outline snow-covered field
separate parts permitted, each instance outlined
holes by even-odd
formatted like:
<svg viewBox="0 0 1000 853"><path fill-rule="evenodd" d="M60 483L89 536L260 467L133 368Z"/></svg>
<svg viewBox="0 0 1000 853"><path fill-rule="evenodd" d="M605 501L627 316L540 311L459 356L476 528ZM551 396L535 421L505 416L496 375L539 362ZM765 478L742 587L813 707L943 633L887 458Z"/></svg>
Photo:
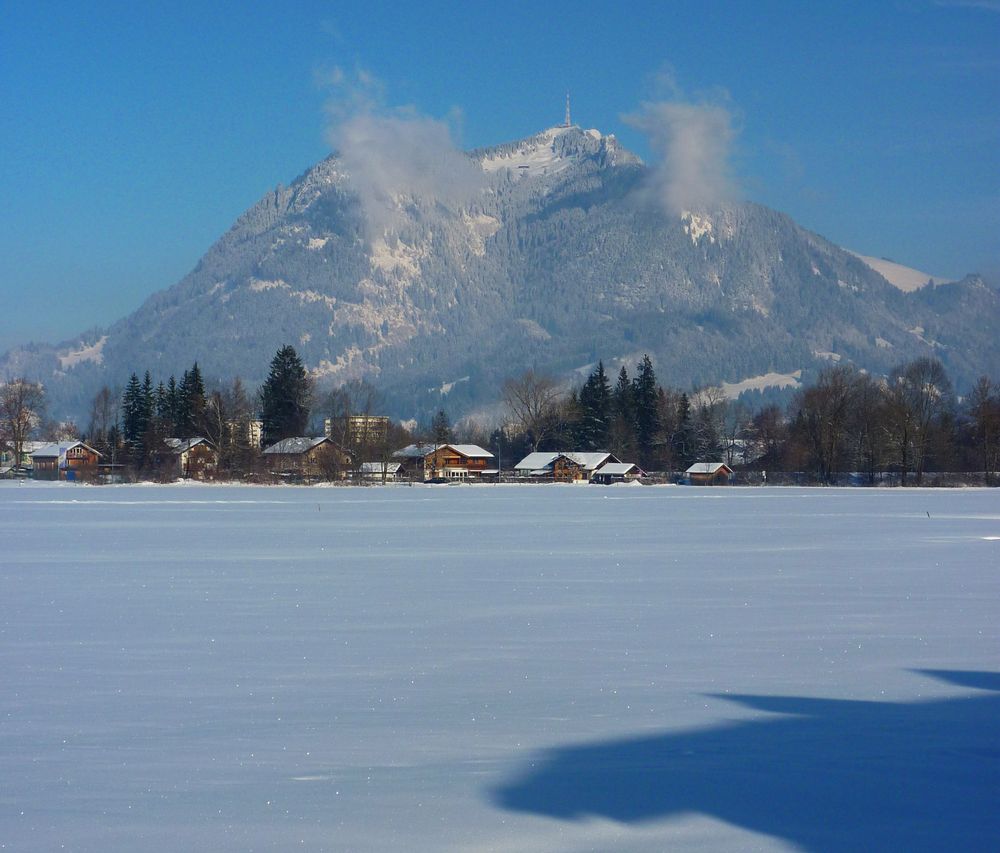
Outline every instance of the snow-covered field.
<svg viewBox="0 0 1000 853"><path fill-rule="evenodd" d="M1000 492L981 490L690 489L671 487L418 487L412 488L88 487L0 484L0 849L13 851L364 850L997 850L1000 817Z"/></svg>

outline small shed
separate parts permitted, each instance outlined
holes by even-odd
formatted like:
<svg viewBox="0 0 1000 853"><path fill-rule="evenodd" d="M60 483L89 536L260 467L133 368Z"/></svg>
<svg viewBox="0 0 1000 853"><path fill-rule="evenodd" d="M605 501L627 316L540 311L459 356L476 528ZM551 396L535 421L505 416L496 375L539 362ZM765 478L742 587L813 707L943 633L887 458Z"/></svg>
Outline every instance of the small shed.
<svg viewBox="0 0 1000 853"><path fill-rule="evenodd" d="M693 485L728 485L733 474L733 470L724 462L697 462L689 467L685 473L688 481Z"/></svg>
<svg viewBox="0 0 1000 853"><path fill-rule="evenodd" d="M644 476L644 472L634 463L607 463L591 475L590 483L594 484L607 485L623 482L633 482Z"/></svg>
<svg viewBox="0 0 1000 853"><path fill-rule="evenodd" d="M375 461L361 463L360 473L362 480L369 482L392 482L398 479L403 464L399 462L388 462Z"/></svg>

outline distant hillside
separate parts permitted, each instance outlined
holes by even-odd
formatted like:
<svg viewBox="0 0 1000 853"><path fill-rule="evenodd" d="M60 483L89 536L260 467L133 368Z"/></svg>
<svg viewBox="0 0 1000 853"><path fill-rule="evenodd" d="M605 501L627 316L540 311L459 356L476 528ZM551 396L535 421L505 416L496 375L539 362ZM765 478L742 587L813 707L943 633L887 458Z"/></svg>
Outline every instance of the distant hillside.
<svg viewBox="0 0 1000 853"><path fill-rule="evenodd" d="M383 389L397 417L419 417L445 403L454 418L496 399L503 378L532 366L567 377L580 375L600 357L613 366L650 352L662 381L679 385L739 383L769 374L807 378L829 361L849 361L881 374L900 361L927 354L940 357L960 388L985 371L1000 374L1000 297L974 276L944 287L903 292L861 259L800 227L785 215L749 202L667 216L643 193L649 170L611 136L574 127L551 129L531 138L469 153L483 186L462 204L431 195L400 194L391 198L391 229L376 233L342 161L332 155L286 187L279 186L239 218L180 283L151 297L132 315L61 344L14 348L0 360L1 375L26 375L46 382L53 415L83 418L100 384L123 384L131 371L149 369L163 379L199 360L205 376L261 381L273 353L286 342L294 345L321 384L366 377Z"/></svg>

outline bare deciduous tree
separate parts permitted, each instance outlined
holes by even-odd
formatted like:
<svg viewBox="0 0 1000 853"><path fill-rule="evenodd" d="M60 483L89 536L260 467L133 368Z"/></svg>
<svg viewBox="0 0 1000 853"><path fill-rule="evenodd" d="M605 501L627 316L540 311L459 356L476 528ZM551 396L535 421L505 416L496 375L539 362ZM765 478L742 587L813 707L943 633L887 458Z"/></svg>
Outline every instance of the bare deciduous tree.
<svg viewBox="0 0 1000 853"><path fill-rule="evenodd" d="M41 384L32 382L22 377L13 379L0 386L0 442L9 446L13 454L14 466L20 466L24 445L32 433L41 423L44 405L44 390Z"/></svg>
<svg viewBox="0 0 1000 853"><path fill-rule="evenodd" d="M560 422L560 411L563 394L555 380L551 377L529 369L518 377L505 380L502 391L503 399L510 413L512 419L530 438L532 450L537 450L540 443L556 431Z"/></svg>

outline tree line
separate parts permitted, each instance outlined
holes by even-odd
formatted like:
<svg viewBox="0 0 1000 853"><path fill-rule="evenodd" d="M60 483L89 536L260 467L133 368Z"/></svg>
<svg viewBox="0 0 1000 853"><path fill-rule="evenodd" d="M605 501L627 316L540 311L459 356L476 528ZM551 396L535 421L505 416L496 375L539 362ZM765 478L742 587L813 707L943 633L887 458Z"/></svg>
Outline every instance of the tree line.
<svg viewBox="0 0 1000 853"><path fill-rule="evenodd" d="M766 405L756 410L727 398L719 387L687 391L659 384L651 360L646 355L631 378L623 365L613 386L601 361L580 386L566 391L554 378L529 371L504 383L503 396L513 425L506 438L514 454L536 450L605 450L648 471L676 473L699 461L721 461L750 470L804 473L817 482L834 483L848 473L860 474L871 484L892 473L904 484L921 482L930 471L981 472L989 484L995 482L1000 461L1000 384L984 375L964 398L958 398L940 361L923 357L897 366L887 377L875 377L851 365L833 364L820 371L815 381L796 390L788 406Z"/></svg>
<svg viewBox="0 0 1000 853"><path fill-rule="evenodd" d="M924 357L898 366L885 377L876 377L845 363L827 366L813 382L796 390L787 406L767 405L755 409L726 397L719 388L684 390L660 384L648 355L637 364L632 376L623 364L613 382L600 361L579 386L568 388L549 375L532 370L507 380L500 391L507 411L503 423L493 429L474 424L455 429L442 408L425 427L412 433L397 423L370 433L348 428L350 415L379 415L385 404L376 388L357 380L320 395L293 346L284 346L273 356L266 381L253 393L238 379L208 389L196 361L181 377L154 382L150 372L132 374L120 395L105 386L94 398L86 431L45 421L43 386L19 378L0 385L0 442L19 458L24 442L35 435L54 440L81 437L109 460L136 474L153 475L165 462L167 438L205 437L219 450L219 477L261 473L258 442L265 447L287 437L322 434L328 417L331 437L355 464L392 461L392 452L412 441L448 442L458 440L479 444L496 452L507 467L534 450L608 451L649 471L674 476L696 461L720 461L750 471L798 472L817 482L834 483L850 472L874 484L891 474L904 483L922 483L928 471L979 472L992 484L1000 467L1000 383L984 375L963 398L957 396L940 361Z"/></svg>

